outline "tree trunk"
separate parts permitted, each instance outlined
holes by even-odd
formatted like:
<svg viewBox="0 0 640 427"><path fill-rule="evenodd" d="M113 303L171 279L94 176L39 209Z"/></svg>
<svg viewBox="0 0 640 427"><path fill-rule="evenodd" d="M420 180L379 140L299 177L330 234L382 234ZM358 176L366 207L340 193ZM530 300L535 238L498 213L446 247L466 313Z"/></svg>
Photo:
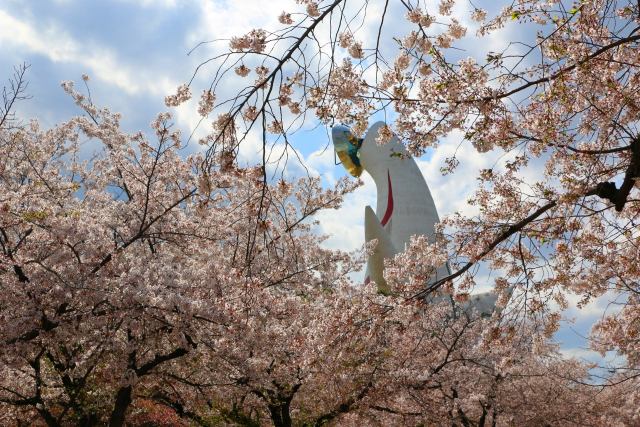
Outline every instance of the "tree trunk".
<svg viewBox="0 0 640 427"><path fill-rule="evenodd" d="M120 388L116 396L116 399L113 411L110 418L109 427L122 427L124 424L126 411L131 403L132 387L131 385L124 387Z"/></svg>
<svg viewBox="0 0 640 427"><path fill-rule="evenodd" d="M57 421L48 411L44 410L38 410L38 411L46 423L48 427L59 427L60 425Z"/></svg>
<svg viewBox="0 0 640 427"><path fill-rule="evenodd" d="M290 399L287 400L276 405L269 405L269 410L271 414L271 417L275 427L292 427L292 421L290 415Z"/></svg>
<svg viewBox="0 0 640 427"><path fill-rule="evenodd" d="M78 423L79 427L93 427L97 425L98 425L98 418L96 414L94 413L91 413L87 414L83 414Z"/></svg>

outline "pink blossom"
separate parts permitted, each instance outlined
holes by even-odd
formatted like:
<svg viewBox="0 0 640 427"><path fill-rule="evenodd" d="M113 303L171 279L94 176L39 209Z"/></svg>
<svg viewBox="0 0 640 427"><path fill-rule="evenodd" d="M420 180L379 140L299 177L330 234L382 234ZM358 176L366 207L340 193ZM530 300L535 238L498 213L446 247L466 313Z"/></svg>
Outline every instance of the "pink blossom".
<svg viewBox="0 0 640 427"><path fill-rule="evenodd" d="M243 64L241 64L241 65L235 68L234 70L236 74L242 77L246 77L250 72L250 69Z"/></svg>
<svg viewBox="0 0 640 427"><path fill-rule="evenodd" d="M191 97L190 87L185 84L183 84L178 87L175 95L169 95L165 97L165 105L169 107L173 106L174 107L178 106L192 98Z"/></svg>
<svg viewBox="0 0 640 427"><path fill-rule="evenodd" d="M202 93L199 105L198 112L202 117L206 117L213 109L216 97L211 90L206 90Z"/></svg>
<svg viewBox="0 0 640 427"><path fill-rule="evenodd" d="M294 21L293 20L290 13L287 13L283 11L279 16L278 19L281 24L289 25L293 24Z"/></svg>

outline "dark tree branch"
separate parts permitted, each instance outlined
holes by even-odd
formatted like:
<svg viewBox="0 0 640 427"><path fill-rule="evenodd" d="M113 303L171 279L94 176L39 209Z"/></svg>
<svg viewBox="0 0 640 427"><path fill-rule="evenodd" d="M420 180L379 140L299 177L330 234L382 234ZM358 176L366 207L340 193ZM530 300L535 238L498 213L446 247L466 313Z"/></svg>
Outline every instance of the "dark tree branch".
<svg viewBox="0 0 640 427"><path fill-rule="evenodd" d="M599 183L592 194L610 201L614 204L616 211L621 212L626 204L631 191L640 177L640 137L638 137L631 143L631 159L629 165L626 170L623 182L619 190L614 182L607 182Z"/></svg>
<svg viewBox="0 0 640 427"><path fill-rule="evenodd" d="M146 375L154 368L163 363L180 357L186 355L190 350L183 348L178 348L167 354L161 355L157 354L152 360L144 364L139 368L135 369L136 375L139 377Z"/></svg>
<svg viewBox="0 0 640 427"><path fill-rule="evenodd" d="M523 229L527 225L539 217L543 214L557 205L557 201L552 201L542 206L525 218L518 222L509 226L506 230L493 240L491 244L478 255L475 260L470 261L457 271L443 278L436 281L420 292L409 298L411 299L416 299L423 298L435 291L445 283L454 279L460 276L481 260L500 244L516 233Z"/></svg>
<svg viewBox="0 0 640 427"><path fill-rule="evenodd" d="M366 384L366 385L357 395L350 398L338 406L332 411L317 418L314 424L315 427L320 427L328 423L340 415L349 412L355 404L362 400L368 393L373 386L373 382L371 381Z"/></svg>

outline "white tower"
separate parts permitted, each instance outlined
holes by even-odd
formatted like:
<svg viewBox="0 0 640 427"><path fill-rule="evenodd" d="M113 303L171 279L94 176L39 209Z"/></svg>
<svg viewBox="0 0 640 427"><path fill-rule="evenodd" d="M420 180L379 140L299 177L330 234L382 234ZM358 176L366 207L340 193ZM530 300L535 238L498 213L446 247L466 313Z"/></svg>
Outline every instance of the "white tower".
<svg viewBox="0 0 640 427"><path fill-rule="evenodd" d="M380 129L384 126L384 122L378 122L371 126L362 140L356 139L346 126L335 126L332 130L332 138L336 152L346 169L354 176L359 176L364 169L371 175L377 187L377 201L375 214L370 206L365 206L365 242L377 239L377 245L367 263L366 281L371 280L376 283L380 292L387 293L389 289L384 278L384 259L404 251L412 235L425 235L432 242L435 237L435 226L440 220L428 186L414 159L394 135L387 144L379 145L376 141ZM491 292L473 296L470 303L466 308L475 308L482 314L491 314L495 305L496 295ZM446 264L437 269L430 281L433 282L449 275L449 270Z"/></svg>

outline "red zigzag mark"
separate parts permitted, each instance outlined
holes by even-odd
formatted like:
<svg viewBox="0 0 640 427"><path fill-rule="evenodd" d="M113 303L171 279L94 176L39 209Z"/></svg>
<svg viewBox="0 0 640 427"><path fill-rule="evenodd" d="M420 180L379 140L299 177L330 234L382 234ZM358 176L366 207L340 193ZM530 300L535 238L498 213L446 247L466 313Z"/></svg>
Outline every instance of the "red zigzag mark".
<svg viewBox="0 0 640 427"><path fill-rule="evenodd" d="M392 185L390 175L388 170L388 197L386 210L383 218L380 224L384 227L390 219L392 215L394 206L392 187Z"/></svg>

